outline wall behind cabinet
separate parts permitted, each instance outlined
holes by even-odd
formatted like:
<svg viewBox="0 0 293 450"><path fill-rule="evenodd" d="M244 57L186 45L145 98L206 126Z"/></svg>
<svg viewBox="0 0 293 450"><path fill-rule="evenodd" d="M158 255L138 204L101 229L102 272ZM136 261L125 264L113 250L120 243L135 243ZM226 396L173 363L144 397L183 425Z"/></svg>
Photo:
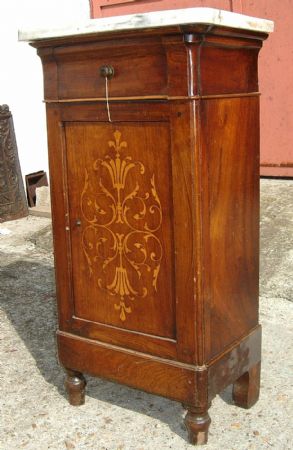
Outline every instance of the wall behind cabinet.
<svg viewBox="0 0 293 450"><path fill-rule="evenodd" d="M292 55L293 51L293 0L284 0L280 2L273 0L91 0L91 17L103 17L134 13L140 13L159 10L193 7L212 7L241 13L252 16L267 18L275 21L275 32L270 35L270 39L265 43L259 59L259 83L261 94L261 166L260 171L261 175L278 176L293 176L293 92L291 88L293 77Z"/></svg>

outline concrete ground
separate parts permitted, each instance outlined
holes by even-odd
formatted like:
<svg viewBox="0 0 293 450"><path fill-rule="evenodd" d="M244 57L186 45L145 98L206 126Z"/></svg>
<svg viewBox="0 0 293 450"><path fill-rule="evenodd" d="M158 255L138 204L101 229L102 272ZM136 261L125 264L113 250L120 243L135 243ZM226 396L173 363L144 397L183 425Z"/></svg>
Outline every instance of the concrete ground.
<svg viewBox="0 0 293 450"><path fill-rule="evenodd" d="M0 324L0 450L32 449L37 450L53 449L140 450L191 449L182 422L184 411L178 403L95 378L87 377L88 385L85 406L71 407L66 400L63 386L64 376L57 362L54 332L56 325L56 315L50 220L45 218L30 217L0 225L0 303L1 307ZM251 410L242 410L232 405L230 388L214 400L210 412L212 420L207 450L254 450L267 449L290 450L293 442L292 419L293 406L292 401L292 317L293 299L292 272L293 248L292 199L293 181L261 180L261 280L260 319L263 326L263 364L260 400Z"/></svg>

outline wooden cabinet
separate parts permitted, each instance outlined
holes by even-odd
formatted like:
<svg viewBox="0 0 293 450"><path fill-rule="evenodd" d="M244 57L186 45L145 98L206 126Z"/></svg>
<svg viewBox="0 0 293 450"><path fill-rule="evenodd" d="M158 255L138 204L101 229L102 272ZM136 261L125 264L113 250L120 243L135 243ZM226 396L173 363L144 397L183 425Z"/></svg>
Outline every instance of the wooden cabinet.
<svg viewBox="0 0 293 450"><path fill-rule="evenodd" d="M79 36L40 38L33 42L43 62L47 112L59 324L57 335L59 359L67 372L66 385L72 405L84 402L85 373L103 377L182 402L188 411L185 421L191 442L200 444L206 442L209 423L208 409L214 396L230 384L234 384L234 401L241 406L249 407L257 401L259 386L261 333L258 320L259 134L259 98L257 78L257 56L266 32L198 24L186 26L168 26L137 31L91 33ZM109 96L107 109L106 90Z"/></svg>

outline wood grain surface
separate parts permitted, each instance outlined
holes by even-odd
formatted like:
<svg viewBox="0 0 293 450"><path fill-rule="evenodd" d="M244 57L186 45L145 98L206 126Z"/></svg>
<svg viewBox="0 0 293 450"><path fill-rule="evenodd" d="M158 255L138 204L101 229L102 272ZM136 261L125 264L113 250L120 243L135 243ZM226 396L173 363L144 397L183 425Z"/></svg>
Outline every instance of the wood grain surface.
<svg viewBox="0 0 293 450"><path fill-rule="evenodd" d="M46 40L34 43L43 62L47 117L59 323L58 338L59 361L67 370L67 385L70 401L76 404L83 402L84 394L83 372L103 377L183 402L188 410L185 422L192 443L206 443L210 421L208 410L212 398L229 384L234 384L234 399L241 406L248 407L256 401L259 387L260 331L258 323L259 135L259 98L257 72L257 59L265 34L202 25L99 36L89 36ZM110 101L106 103L105 79L100 75L100 66L109 63L114 69L114 75L108 82Z"/></svg>

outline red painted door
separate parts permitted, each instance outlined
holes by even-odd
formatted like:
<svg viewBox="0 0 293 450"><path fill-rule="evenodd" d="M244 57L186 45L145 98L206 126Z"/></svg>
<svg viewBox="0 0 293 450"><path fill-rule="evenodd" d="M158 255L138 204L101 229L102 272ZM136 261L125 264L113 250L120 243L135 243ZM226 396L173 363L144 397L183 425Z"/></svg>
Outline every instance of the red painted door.
<svg viewBox="0 0 293 450"><path fill-rule="evenodd" d="M259 66L259 83L262 94L261 101L261 175L274 176L293 176L293 94L291 85L293 81L292 47L293 37L293 0L285 0L279 2L272 0L243 0L238 11L244 14L271 19L275 21L275 31L271 35L260 53Z"/></svg>
<svg viewBox="0 0 293 450"><path fill-rule="evenodd" d="M193 7L213 7L232 11L252 16L267 18L275 21L275 31L265 43L260 55L259 66L259 82L261 95L261 161L260 174L266 176L293 176L293 95L291 87L293 76L292 51L293 33L293 0L283 0L282 5L274 0L91 0L91 14L93 18L170 9Z"/></svg>
<svg viewBox="0 0 293 450"><path fill-rule="evenodd" d="M232 10L232 0L155 0L91 0L91 12L93 18L104 17L127 14L138 13L171 9L178 9L192 7L206 6L228 10Z"/></svg>

